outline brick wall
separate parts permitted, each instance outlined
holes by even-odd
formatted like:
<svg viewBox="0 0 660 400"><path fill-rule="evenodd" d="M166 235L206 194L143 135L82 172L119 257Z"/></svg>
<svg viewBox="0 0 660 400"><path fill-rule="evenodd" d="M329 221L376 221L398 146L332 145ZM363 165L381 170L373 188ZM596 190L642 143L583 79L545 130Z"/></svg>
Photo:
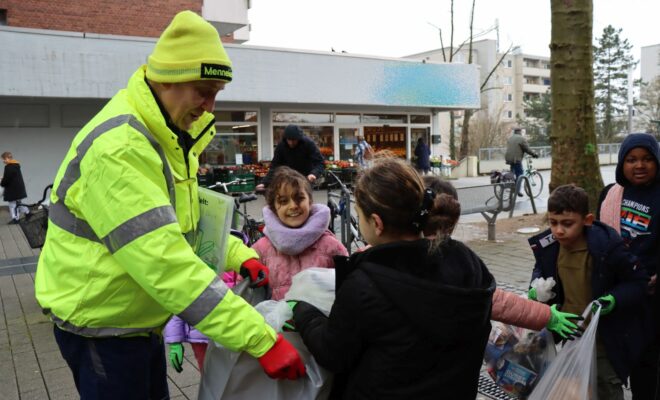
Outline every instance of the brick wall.
<svg viewBox="0 0 660 400"><path fill-rule="evenodd" d="M191 10L201 14L202 0L140 0L136 1L124 0L92 0L82 1L60 0L0 0L0 9L7 9L7 26L70 31L136 36L158 37L176 13L183 10Z"/></svg>

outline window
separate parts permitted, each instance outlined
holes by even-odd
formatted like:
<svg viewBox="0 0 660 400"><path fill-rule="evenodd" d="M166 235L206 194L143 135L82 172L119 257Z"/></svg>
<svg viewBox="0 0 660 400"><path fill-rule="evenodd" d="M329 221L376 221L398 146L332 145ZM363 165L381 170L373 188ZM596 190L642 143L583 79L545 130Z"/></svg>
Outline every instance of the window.
<svg viewBox="0 0 660 400"><path fill-rule="evenodd" d="M329 113L298 112L277 112L273 114L273 122L280 123L333 123L333 114Z"/></svg>
<svg viewBox="0 0 660 400"><path fill-rule="evenodd" d="M213 166L217 166L239 164L252 164L257 162L258 146L258 141L257 137L258 129L258 113L255 111L230 111L225 110L214 112L216 120L216 135L199 157L200 165L209 164Z"/></svg>
<svg viewBox="0 0 660 400"><path fill-rule="evenodd" d="M507 85L512 85L512 77L505 77L504 80L504 84Z"/></svg>
<svg viewBox="0 0 660 400"><path fill-rule="evenodd" d="M505 114L506 117L504 118L511 119L512 117L512 111L508 110L510 111L506 111Z"/></svg>
<svg viewBox="0 0 660 400"><path fill-rule="evenodd" d="M366 113L363 117L363 123L388 124L404 124L408 122L407 115L397 115L375 114L370 115Z"/></svg>
<svg viewBox="0 0 660 400"><path fill-rule="evenodd" d="M506 65L507 68L512 68L512 60L507 60Z"/></svg>
<svg viewBox="0 0 660 400"><path fill-rule="evenodd" d="M359 114L337 113L335 117L335 123L352 124L359 124L360 122L360 116Z"/></svg>
<svg viewBox="0 0 660 400"><path fill-rule="evenodd" d="M510 93L506 93L504 97L504 101L507 102L511 102L512 100L512 94Z"/></svg>
<svg viewBox="0 0 660 400"><path fill-rule="evenodd" d="M543 81L543 85L548 86L552 85L551 84L551 80L548 78L544 78Z"/></svg>
<svg viewBox="0 0 660 400"><path fill-rule="evenodd" d="M410 118L410 123L415 124L430 124L430 115L411 115Z"/></svg>
<svg viewBox="0 0 660 400"><path fill-rule="evenodd" d="M7 25L7 10L5 9L0 9L0 26L4 26Z"/></svg>

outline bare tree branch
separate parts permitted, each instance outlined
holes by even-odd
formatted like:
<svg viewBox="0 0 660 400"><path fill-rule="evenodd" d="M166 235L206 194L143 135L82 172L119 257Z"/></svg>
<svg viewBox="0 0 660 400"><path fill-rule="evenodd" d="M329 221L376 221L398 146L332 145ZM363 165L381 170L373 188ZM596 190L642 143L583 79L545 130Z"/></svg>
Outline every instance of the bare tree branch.
<svg viewBox="0 0 660 400"><path fill-rule="evenodd" d="M513 44L511 44L508 49L504 52L498 61L491 70L485 79L480 88L480 91L483 92L485 91L484 88L491 77L495 71L502 62L505 57L509 54L513 47Z"/></svg>

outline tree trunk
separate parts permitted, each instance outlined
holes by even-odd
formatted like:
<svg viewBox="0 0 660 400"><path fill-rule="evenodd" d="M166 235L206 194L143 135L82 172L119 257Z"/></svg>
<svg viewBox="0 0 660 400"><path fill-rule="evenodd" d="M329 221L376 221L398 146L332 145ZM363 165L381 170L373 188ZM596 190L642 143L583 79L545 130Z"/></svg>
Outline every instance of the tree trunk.
<svg viewBox="0 0 660 400"><path fill-rule="evenodd" d="M473 114L473 110L467 108L464 112L463 123L461 133L461 142L459 156L459 160L463 159L469 155L470 148L469 139L469 135L470 119Z"/></svg>
<svg viewBox="0 0 660 400"><path fill-rule="evenodd" d="M551 0L552 23L551 44L551 64L552 128L550 139L552 147L552 165L550 190L564 184L573 183L585 189L589 195L590 209L595 211L599 194L603 187L603 182L599 167L598 150L595 131L592 38L593 4L592 0Z"/></svg>

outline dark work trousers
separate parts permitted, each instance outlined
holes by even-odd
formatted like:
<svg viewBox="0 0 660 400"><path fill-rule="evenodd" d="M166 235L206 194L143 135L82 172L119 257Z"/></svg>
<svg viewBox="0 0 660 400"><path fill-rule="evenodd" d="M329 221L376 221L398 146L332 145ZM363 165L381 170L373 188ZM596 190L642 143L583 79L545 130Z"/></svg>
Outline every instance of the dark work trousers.
<svg viewBox="0 0 660 400"><path fill-rule="evenodd" d="M61 352L73 374L76 387L82 400L111 399L160 400L169 398L166 374L166 365L164 347L161 336L153 334L149 337L111 338L89 338L70 333L54 327L55 338Z"/></svg>
<svg viewBox="0 0 660 400"><path fill-rule="evenodd" d="M515 175L516 179L516 181L519 176L523 175L524 171L523 172L522 162L517 162L510 164L510 169Z"/></svg>
<svg viewBox="0 0 660 400"><path fill-rule="evenodd" d="M658 375L658 367L660 348L658 343L653 343L645 348L640 362L636 366L632 368L630 378L631 390L633 394L633 400L660 400L660 394L656 394Z"/></svg>

